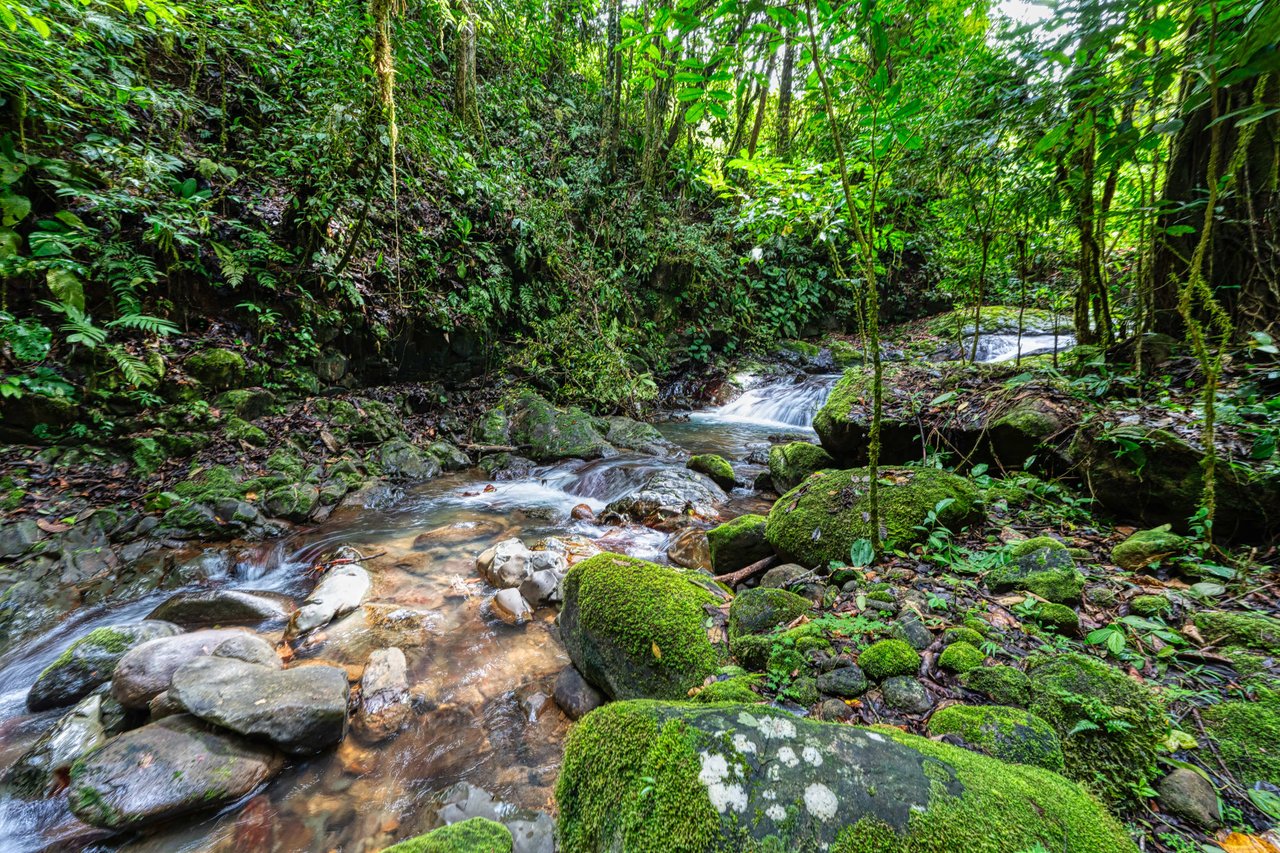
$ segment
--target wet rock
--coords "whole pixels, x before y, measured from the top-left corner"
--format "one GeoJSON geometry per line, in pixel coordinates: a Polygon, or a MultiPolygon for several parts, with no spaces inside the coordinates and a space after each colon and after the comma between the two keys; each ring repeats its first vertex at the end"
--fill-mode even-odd
{"type": "Polygon", "coordinates": [[[241,634],[222,641],[212,651],[213,656],[233,659],[277,669],[283,668],[283,663],[273,647],[260,637],[248,634],[241,634]]]}
{"type": "Polygon", "coordinates": [[[490,601],[491,609],[494,615],[508,624],[517,625],[523,624],[531,620],[533,616],[533,609],[516,588],[500,589],[490,601]]]}
{"type": "MultiPolygon", "coordinates": [[[[767,517],[766,538],[781,555],[805,566],[824,566],[833,561],[847,561],[854,541],[871,538],[869,515],[869,480],[867,469],[821,471],[778,499],[767,517]]],[[[925,517],[944,499],[952,499],[938,520],[953,531],[981,518],[976,487],[964,478],[935,469],[884,468],[880,472],[881,480],[890,483],[879,490],[882,536],[904,545],[920,541],[925,517]]]]}
{"type": "Polygon", "coordinates": [[[168,621],[184,628],[239,625],[258,626],[285,622],[295,607],[293,600],[287,596],[273,592],[230,589],[187,591],[179,593],[157,607],[147,618],[168,621]]]}
{"type": "Polygon", "coordinates": [[[275,488],[267,492],[262,501],[263,508],[267,515],[299,523],[307,520],[319,504],[320,494],[318,487],[309,483],[294,483],[275,488]]]}
{"type": "Polygon", "coordinates": [[[567,458],[596,459],[616,453],[597,428],[595,419],[579,408],[557,409],[533,390],[525,389],[507,397],[503,403],[480,418],[473,430],[478,443],[490,445],[513,445],[527,451],[530,458],[540,463],[567,458]]]}
{"type": "Polygon", "coordinates": [[[559,619],[562,640],[572,662],[587,680],[614,698],[683,698],[723,664],[727,651],[708,636],[704,623],[708,617],[705,607],[719,608],[727,596],[708,576],[615,554],[600,554],[575,565],[564,579],[565,600],[559,619]]]}
{"type": "Polygon", "coordinates": [[[705,517],[714,517],[718,505],[724,503],[728,498],[724,491],[706,476],[687,469],[672,468],[659,470],[650,476],[638,491],[611,502],[606,508],[606,513],[638,521],[649,519],[665,519],[680,516],[688,512],[705,517]]]}
{"type": "Polygon", "coordinates": [[[556,680],[553,693],[554,700],[570,719],[577,720],[604,703],[605,697],[582,677],[574,667],[570,666],[562,670],[556,680]]]}
{"type": "Polygon", "coordinates": [[[90,695],[79,702],[73,709],[58,720],[52,728],[38,739],[35,744],[6,770],[0,780],[0,786],[21,796],[38,798],[50,796],[60,787],[71,766],[77,759],[99,747],[107,738],[102,719],[102,695],[90,695]]]}
{"type": "Polygon", "coordinates": [[[677,452],[677,448],[664,438],[660,432],[652,425],[621,416],[610,416],[602,419],[609,425],[604,438],[615,447],[628,449],[656,456],[670,456],[677,452]]]}
{"type": "Polygon", "coordinates": [[[499,589],[517,588],[532,574],[533,553],[518,538],[511,538],[498,543],[482,552],[476,562],[477,568],[488,583],[499,589]]]}
{"type": "Polygon", "coordinates": [[[247,634],[242,628],[202,630],[174,636],[166,636],[143,643],[132,649],[120,659],[112,678],[111,691],[116,700],[126,708],[145,709],[151,699],[169,688],[174,672],[180,667],[194,658],[211,654],[223,641],[247,634]]]}
{"type": "Polygon", "coordinates": [[[796,487],[818,470],[835,467],[835,461],[823,448],[808,442],[792,442],[787,444],[773,446],[768,453],[767,461],[770,476],[774,489],[781,494],[796,487]]]}
{"type": "Polygon", "coordinates": [[[72,767],[68,800],[73,814],[90,825],[113,829],[124,829],[197,811],[215,810],[236,801],[278,773],[284,762],[272,749],[225,732],[212,731],[188,714],[170,717],[119,736],[72,767]]]}
{"type": "Polygon", "coordinates": [[[822,693],[832,696],[847,698],[854,698],[863,694],[868,689],[868,681],[862,670],[854,664],[833,669],[818,675],[817,680],[817,689],[822,693]]]}
{"type": "Polygon", "coordinates": [[[394,439],[383,444],[378,450],[378,459],[383,475],[392,480],[413,482],[426,480],[438,476],[442,470],[442,465],[435,457],[402,439],[394,439]]]}
{"type": "Polygon", "coordinates": [[[595,521],[595,513],[589,505],[585,504],[578,504],[573,507],[570,514],[571,519],[576,520],[582,520],[595,521]]]}
{"type": "Polygon", "coordinates": [[[470,467],[472,463],[470,457],[455,445],[450,442],[441,440],[432,443],[426,448],[426,452],[434,459],[444,471],[456,471],[470,467]]]}
{"type": "Polygon", "coordinates": [[[381,510],[389,508],[402,499],[404,495],[403,490],[389,484],[378,478],[371,478],[364,481],[358,486],[343,497],[338,504],[339,509],[358,509],[381,510]]]}
{"type": "Polygon", "coordinates": [[[20,556],[45,537],[45,533],[41,530],[34,520],[27,519],[4,525],[0,530],[0,558],[11,558],[20,556]]]}
{"type": "Polygon", "coordinates": [[[1081,788],[1042,768],[1015,765],[887,728],[872,730],[793,717],[780,710],[757,705],[695,705],[621,701],[596,710],[577,725],[567,744],[557,795],[560,839],[564,850],[622,850],[675,849],[726,851],[758,847],[781,850],[927,850],[933,853],[1008,853],[1042,846],[1058,853],[1133,853],[1137,850],[1121,825],[1081,788]]]}
{"type": "Polygon", "coordinates": [[[299,637],[327,624],[334,619],[358,608],[370,591],[371,581],[367,571],[354,562],[335,566],[327,571],[302,605],[291,617],[286,634],[287,640],[299,637]]]}
{"type": "Polygon", "coordinates": [[[886,705],[894,710],[917,715],[925,713],[932,707],[933,702],[926,688],[918,679],[908,676],[895,676],[885,680],[881,685],[881,694],[886,705]]]}
{"type": "Polygon", "coordinates": [[[712,566],[707,533],[699,529],[688,527],[673,535],[667,550],[667,557],[673,564],[693,569],[710,570],[712,566]]]}
{"type": "Polygon", "coordinates": [[[340,741],[345,734],[348,685],[345,670],[333,666],[307,665],[281,670],[228,658],[204,657],[188,662],[174,673],[169,692],[171,700],[194,716],[242,735],[267,739],[287,753],[298,755],[315,754],[340,741]]]}
{"type": "Polygon", "coordinates": [[[765,539],[765,516],[746,514],[713,528],[706,533],[711,566],[716,574],[725,574],[745,567],[773,554],[773,549],[765,539]]]}
{"type": "Polygon", "coordinates": [[[1157,784],[1160,803],[1164,810],[1187,819],[1203,827],[1211,829],[1221,824],[1221,815],[1218,795],[1213,785],[1197,772],[1182,767],[1174,770],[1157,784]]]}
{"type": "Polygon", "coordinates": [[[145,621],[95,629],[71,644],[64,653],[40,674],[28,695],[27,705],[30,710],[40,711],[72,704],[85,696],[98,686],[111,680],[121,661],[130,650],[158,638],[170,637],[180,632],[178,627],[165,622],[145,621]]]}
{"type": "Polygon", "coordinates": [[[487,475],[491,479],[498,482],[525,479],[531,476],[537,465],[533,460],[506,452],[486,456],[480,460],[479,466],[487,475]]]}
{"type": "Polygon", "coordinates": [[[404,724],[410,712],[409,689],[407,678],[407,664],[403,652],[397,647],[377,650],[371,654],[361,680],[361,705],[355,721],[356,730],[365,740],[373,742],[384,740],[396,734],[404,724]]]}
{"type": "Polygon", "coordinates": [[[520,594],[530,606],[535,607],[558,602],[562,599],[560,585],[564,575],[549,569],[544,569],[533,572],[518,588],[520,594]]]}

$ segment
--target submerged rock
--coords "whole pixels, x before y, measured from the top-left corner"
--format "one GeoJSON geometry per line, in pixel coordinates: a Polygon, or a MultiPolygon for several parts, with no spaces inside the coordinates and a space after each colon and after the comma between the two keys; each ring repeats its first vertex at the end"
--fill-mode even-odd
{"type": "Polygon", "coordinates": [[[224,731],[212,731],[191,716],[179,714],[112,738],[104,747],[72,765],[68,801],[75,816],[93,826],[119,830],[197,811],[215,810],[236,801],[278,773],[284,764],[280,756],[268,747],[251,742],[224,731]]]}
{"type": "Polygon", "coordinates": [[[606,698],[595,688],[572,666],[567,666],[558,675],[554,686],[553,697],[557,704],[570,719],[576,720],[603,704],[606,698]]]}
{"type": "Polygon", "coordinates": [[[73,763],[82,756],[96,749],[107,740],[102,717],[103,696],[95,694],[82,699],[73,709],[58,720],[52,728],[38,739],[33,746],[8,768],[0,779],[3,788],[26,797],[48,797],[58,789],[73,763]]]}
{"type": "Polygon", "coordinates": [[[274,592],[230,589],[181,592],[160,605],[148,615],[148,619],[164,620],[187,628],[221,625],[260,625],[285,622],[296,606],[289,596],[274,592]]]}
{"type": "Polygon", "coordinates": [[[690,527],[684,529],[673,535],[667,549],[667,557],[673,564],[687,568],[707,571],[712,568],[708,539],[708,534],[704,531],[690,527]]]}
{"type": "Polygon", "coordinates": [[[750,705],[689,705],[639,701],[609,704],[584,718],[570,733],[557,791],[561,848],[566,853],[617,850],[739,850],[768,841],[769,849],[856,851],[927,850],[931,853],[1010,853],[1040,846],[1062,853],[1133,853],[1136,849],[1121,826],[1088,794],[1056,774],[1034,767],[1010,764],[891,729],[868,729],[796,718],[776,709],[750,705]]]}
{"type": "Polygon", "coordinates": [[[180,667],[195,658],[211,654],[224,641],[248,634],[242,628],[204,630],[151,640],[134,648],[120,660],[111,683],[112,694],[125,708],[144,709],[152,699],[169,688],[174,672],[180,667]]]}
{"type": "Polygon", "coordinates": [[[335,566],[328,570],[300,608],[291,617],[285,638],[291,639],[304,635],[359,607],[370,591],[371,581],[367,571],[354,562],[335,566]]]}
{"type": "Polygon", "coordinates": [[[40,674],[28,694],[27,705],[31,711],[40,711],[72,704],[90,693],[94,688],[111,680],[121,659],[132,649],[149,641],[178,634],[180,629],[176,626],[159,620],[97,628],[70,644],[66,651],[40,674]]]}
{"type": "Polygon", "coordinates": [[[410,710],[406,660],[404,654],[398,647],[375,650],[370,656],[361,680],[361,706],[356,718],[356,730],[366,740],[375,742],[386,739],[397,733],[406,721],[410,710]]]}
{"type": "MultiPolygon", "coordinates": [[[[824,566],[831,561],[848,561],[853,543],[872,536],[869,518],[869,479],[867,469],[823,470],[778,499],[767,517],[766,537],[770,544],[787,558],[808,566],[824,566]]],[[[901,546],[918,541],[925,535],[920,528],[929,514],[944,500],[951,499],[938,515],[939,523],[954,531],[982,517],[978,507],[979,492],[969,480],[937,469],[881,468],[880,479],[891,484],[881,486],[879,494],[881,534],[901,546]]]]}
{"type": "Polygon", "coordinates": [[[267,739],[287,753],[310,756],[335,744],[345,735],[348,686],[345,670],[332,666],[307,665],[281,670],[229,658],[203,657],[187,663],[175,672],[169,690],[170,700],[194,716],[245,736],[267,739]]]}
{"type": "Polygon", "coordinates": [[[718,608],[728,596],[707,577],[607,552],[574,565],[565,578],[565,600],[559,619],[562,640],[571,660],[582,675],[612,698],[680,698],[699,685],[723,663],[726,653],[723,644],[712,640],[705,625],[709,617],[706,608],[718,608]]]}
{"type": "Polygon", "coordinates": [[[490,600],[491,611],[494,615],[506,623],[514,625],[521,625],[533,619],[533,609],[518,590],[514,588],[500,589],[490,600]]]}

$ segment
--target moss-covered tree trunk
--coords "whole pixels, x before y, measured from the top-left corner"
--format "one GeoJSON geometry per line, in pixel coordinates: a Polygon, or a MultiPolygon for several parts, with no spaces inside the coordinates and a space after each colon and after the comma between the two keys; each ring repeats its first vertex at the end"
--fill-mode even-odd
{"type": "Polygon", "coordinates": [[[779,86],[778,110],[775,147],[776,156],[784,160],[788,159],[790,151],[792,95],[795,59],[795,42],[789,37],[783,52],[783,61],[779,86]]]}

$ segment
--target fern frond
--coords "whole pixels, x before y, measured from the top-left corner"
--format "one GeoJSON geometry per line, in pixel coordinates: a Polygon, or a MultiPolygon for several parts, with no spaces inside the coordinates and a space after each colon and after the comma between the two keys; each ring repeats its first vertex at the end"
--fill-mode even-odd
{"type": "Polygon", "coordinates": [[[127,314],[105,324],[109,328],[121,328],[135,330],[159,336],[165,336],[179,333],[180,329],[174,324],[168,320],[150,315],[140,314],[127,314]]]}
{"type": "Polygon", "coordinates": [[[153,387],[160,381],[156,370],[140,358],[132,354],[121,345],[114,344],[106,348],[107,352],[113,359],[117,368],[128,384],[136,388],[148,388],[153,387]]]}

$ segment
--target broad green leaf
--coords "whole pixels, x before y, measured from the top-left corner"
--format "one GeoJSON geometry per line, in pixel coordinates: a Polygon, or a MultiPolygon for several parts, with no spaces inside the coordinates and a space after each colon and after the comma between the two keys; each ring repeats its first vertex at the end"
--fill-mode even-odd
{"type": "Polygon", "coordinates": [[[82,282],[72,271],[62,268],[50,268],[46,274],[47,286],[60,303],[71,306],[81,313],[85,310],[85,300],[82,282]]]}

